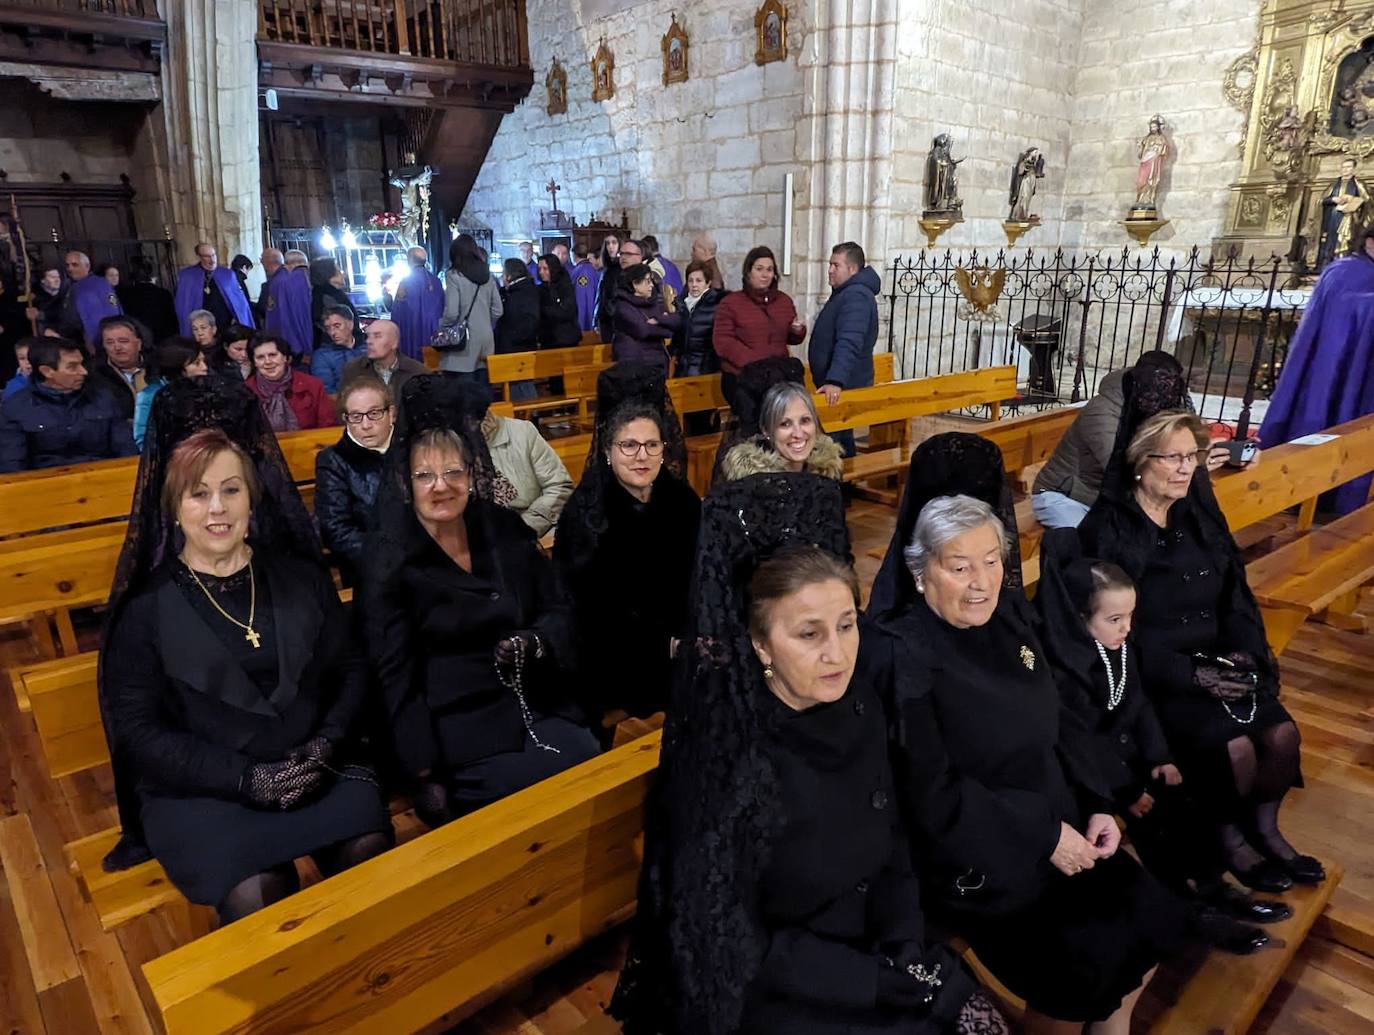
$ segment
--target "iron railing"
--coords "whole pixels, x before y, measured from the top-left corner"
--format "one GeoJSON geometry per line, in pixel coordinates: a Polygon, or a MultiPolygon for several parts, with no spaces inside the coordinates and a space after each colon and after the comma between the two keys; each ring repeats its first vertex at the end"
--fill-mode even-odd
{"type": "Polygon", "coordinates": [[[1044,408],[1091,398],[1101,375],[1130,364],[1146,349],[1174,352],[1185,368],[1199,413],[1206,420],[1234,425],[1243,434],[1260,416],[1286,356],[1288,344],[1311,290],[1287,270],[1283,259],[1214,261],[1196,249],[1182,258],[1154,252],[1069,254],[1062,251],[983,254],[927,251],[897,258],[887,270],[887,339],[901,377],[921,377],[1001,364],[1016,364],[1021,374],[1019,396],[1008,404],[1044,408]]]}
{"type": "Polygon", "coordinates": [[[260,0],[260,38],[276,42],[512,68],[529,66],[524,0],[260,0]]]}

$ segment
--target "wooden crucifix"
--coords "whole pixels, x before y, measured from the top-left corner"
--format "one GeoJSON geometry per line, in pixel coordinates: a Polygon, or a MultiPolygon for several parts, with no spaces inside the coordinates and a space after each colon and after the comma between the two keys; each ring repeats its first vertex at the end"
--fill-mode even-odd
{"type": "Polygon", "coordinates": [[[557,207],[557,193],[562,189],[560,185],[556,183],[555,179],[552,177],[544,189],[551,195],[552,211],[556,212],[559,211],[557,207]]]}

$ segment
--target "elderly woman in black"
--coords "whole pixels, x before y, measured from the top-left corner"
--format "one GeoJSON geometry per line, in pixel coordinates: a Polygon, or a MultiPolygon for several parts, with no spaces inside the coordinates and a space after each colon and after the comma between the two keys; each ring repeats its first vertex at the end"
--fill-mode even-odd
{"type": "Polygon", "coordinates": [[[696,543],[701,502],[682,476],[685,459],[682,433],[668,398],[661,370],[624,362],[602,373],[598,380],[597,424],[585,472],[562,514],[553,551],[574,600],[583,695],[598,711],[623,710],[641,718],[662,710],[667,702],[672,658],[686,619],[688,590],[696,543]]]}
{"type": "Polygon", "coordinates": [[[924,902],[954,930],[968,938],[980,958],[1007,987],[1027,1000],[1026,1031],[1031,1034],[1080,1032],[1087,1023],[1095,1035],[1126,1035],[1136,999],[1158,961],[1185,933],[1184,906],[1118,849],[1119,832],[1081,726],[1062,703],[1020,586],[1013,511],[998,448],[977,436],[949,432],[929,440],[916,449],[894,537],[874,586],[864,632],[863,669],[886,700],[895,732],[896,778],[912,823],[916,855],[923,868],[924,902]]]}
{"type": "Polygon", "coordinates": [[[629,1035],[646,1032],[688,1035],[932,1035],[957,1032],[999,1035],[1008,1029],[951,950],[926,941],[918,888],[896,804],[882,705],[873,688],[854,673],[858,644],[858,585],[851,566],[839,485],[807,474],[771,474],[722,486],[705,503],[690,640],[665,732],[656,807],[650,814],[640,905],[629,960],[611,1007],[629,1035]]]}
{"type": "Polygon", "coordinates": [[[1121,427],[1100,498],[1080,527],[1084,551],[1118,564],[1135,580],[1139,595],[1136,625],[1142,678],[1177,756],[1183,776],[1212,818],[1228,868],[1243,883],[1256,890],[1278,892],[1300,883],[1318,883],[1326,876],[1318,859],[1298,853],[1280,833],[1277,816],[1287,790],[1300,782],[1300,732],[1279,700],[1279,668],[1267,644],[1259,609],[1246,581],[1243,561],[1216,502],[1206,473],[1209,439],[1199,419],[1178,407],[1186,388],[1177,372],[1161,371],[1150,377],[1127,377],[1121,427]]]}
{"type": "Polygon", "coordinates": [[[157,395],[101,658],[101,710],[109,735],[126,837],[106,865],[113,869],[138,861],[141,836],[177,888],[191,901],[215,906],[226,923],[289,894],[298,887],[294,859],[309,853],[327,875],[384,850],[393,839],[386,804],[371,769],[352,764],[355,725],[366,692],[367,672],[295,487],[253,396],[239,383],[175,381],[157,395]]]}
{"type": "Polygon", "coordinates": [[[370,373],[359,374],[343,384],[338,401],[338,413],[345,430],[336,444],[321,450],[316,459],[315,512],[324,544],[338,562],[347,584],[355,582],[363,563],[365,536],[373,524],[374,507],[395,425],[395,410],[390,387],[370,373]]]}
{"type": "Polygon", "coordinates": [[[529,528],[518,515],[491,501],[492,466],[476,420],[465,420],[460,384],[447,379],[414,377],[405,387],[392,456],[378,499],[378,528],[367,540],[362,599],[367,646],[389,715],[394,747],[402,768],[417,782],[416,812],[432,826],[490,803],[594,756],[599,747],[571,693],[574,643],[571,611],[551,562],[541,554],[529,528]]]}

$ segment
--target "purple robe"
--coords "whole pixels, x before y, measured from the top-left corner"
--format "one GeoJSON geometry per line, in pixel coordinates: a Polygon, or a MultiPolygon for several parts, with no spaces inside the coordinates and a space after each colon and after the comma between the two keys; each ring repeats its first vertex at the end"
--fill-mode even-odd
{"type": "Polygon", "coordinates": [[[431,342],[445,307],[445,291],[443,283],[424,266],[417,266],[402,280],[396,290],[391,308],[391,318],[400,328],[400,350],[403,355],[420,361],[423,356],[423,348],[431,342]]]}
{"type": "MultiPolygon", "coordinates": [[[[174,303],[181,335],[191,337],[190,314],[199,309],[211,310],[205,294],[205,271],[198,265],[193,265],[179,271],[174,303]]],[[[233,271],[226,267],[218,266],[211,274],[211,279],[228,308],[233,319],[249,328],[256,328],[250,303],[233,271]]],[[[221,326],[216,329],[221,332],[227,329],[221,326]]]]}
{"type": "Polygon", "coordinates": [[[94,354],[99,347],[99,326],[101,319],[124,314],[115,290],[102,276],[89,275],[83,279],[72,282],[67,303],[81,324],[88,345],[94,354]]]}
{"type": "Polygon", "coordinates": [[[584,332],[596,329],[595,313],[597,300],[601,279],[601,271],[597,270],[588,259],[574,265],[569,271],[575,290],[580,330],[584,332]]]}
{"type": "MultiPolygon", "coordinates": [[[[1291,341],[1286,359],[1259,432],[1264,447],[1272,447],[1374,413],[1374,259],[1357,254],[1333,262],[1322,274],[1291,341]]],[[[1335,493],[1335,511],[1345,513],[1362,506],[1369,494],[1369,475],[1339,488],[1335,493]]]]}
{"type": "Polygon", "coordinates": [[[297,356],[310,355],[313,347],[312,290],[308,268],[299,267],[268,280],[265,322],[265,331],[283,337],[297,356]]]}
{"type": "Polygon", "coordinates": [[[656,261],[662,265],[663,269],[662,280],[672,287],[676,295],[682,295],[684,291],[684,280],[678,267],[665,256],[660,254],[656,257],[656,261]]]}
{"type": "Polygon", "coordinates": [[[540,282],[538,267],[538,262],[537,258],[527,263],[527,267],[531,279],[538,283],[540,282]]]}

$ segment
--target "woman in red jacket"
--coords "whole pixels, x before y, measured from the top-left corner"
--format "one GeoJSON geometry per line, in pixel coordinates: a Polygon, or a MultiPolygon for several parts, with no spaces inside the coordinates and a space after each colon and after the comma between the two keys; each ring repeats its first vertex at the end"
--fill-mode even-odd
{"type": "Polygon", "coordinates": [[[806,334],[806,325],[798,319],[793,299],[779,290],[776,261],[771,250],[763,245],[752,249],[746,257],[743,270],[743,291],[727,294],[718,305],[713,333],[714,348],[721,361],[722,392],[727,400],[733,400],[735,380],[739,370],[750,362],[769,357],[785,357],[789,355],[789,346],[801,344],[806,334]]]}
{"type": "Polygon", "coordinates": [[[292,352],[283,339],[269,334],[260,334],[251,341],[250,351],[254,372],[245,382],[258,398],[271,427],[277,433],[337,425],[335,410],[319,378],[291,367],[292,352]]]}

